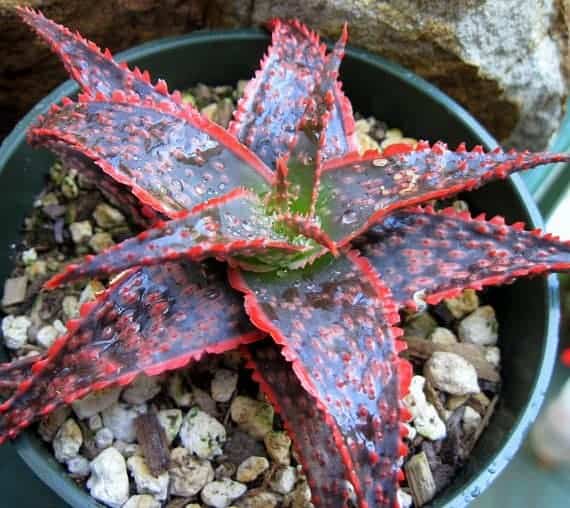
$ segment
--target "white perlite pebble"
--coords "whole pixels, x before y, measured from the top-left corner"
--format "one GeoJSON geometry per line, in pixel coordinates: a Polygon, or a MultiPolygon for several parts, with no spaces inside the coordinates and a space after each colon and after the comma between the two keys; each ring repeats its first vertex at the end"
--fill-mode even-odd
{"type": "Polygon", "coordinates": [[[202,489],[201,496],[202,501],[209,506],[216,508],[226,508],[230,506],[232,501],[243,495],[246,491],[246,486],[238,482],[228,479],[210,482],[202,489]]]}
{"type": "Polygon", "coordinates": [[[261,474],[269,468],[269,461],[265,457],[257,456],[251,456],[246,459],[238,466],[236,476],[237,481],[246,483],[253,481],[261,474]]]}
{"type": "Polygon", "coordinates": [[[263,439],[267,433],[271,431],[273,426],[274,410],[272,406],[262,401],[255,400],[244,396],[238,396],[233,401],[230,408],[231,418],[235,422],[246,432],[257,439],[263,439]]]}
{"type": "MultiPolygon", "coordinates": [[[[267,491],[258,491],[249,495],[248,495],[238,502],[236,508],[275,508],[278,506],[281,496],[267,491]]],[[[289,504],[282,504],[282,506],[289,506],[293,508],[301,508],[297,505],[289,504]]],[[[302,505],[303,508],[307,508],[312,505],[302,505]]]]}
{"type": "Polygon", "coordinates": [[[405,491],[401,489],[398,489],[397,494],[397,499],[399,507],[400,508],[411,508],[411,507],[413,503],[413,499],[411,495],[405,491]]]}
{"type": "Polygon", "coordinates": [[[112,237],[109,233],[103,232],[95,233],[88,243],[92,250],[96,253],[100,253],[109,248],[115,244],[112,237]]]}
{"type": "Polygon", "coordinates": [[[480,392],[475,368],[462,357],[454,353],[444,352],[435,352],[428,360],[424,366],[424,375],[428,378],[435,388],[454,395],[458,395],[475,394],[480,392]]]}
{"type": "Polygon", "coordinates": [[[21,255],[22,261],[25,265],[29,265],[36,261],[37,261],[38,258],[37,253],[34,248],[29,248],[31,249],[24,250],[21,255]]]}
{"type": "Polygon", "coordinates": [[[134,382],[125,389],[122,394],[122,399],[131,404],[141,404],[151,399],[160,392],[161,388],[160,383],[159,385],[160,378],[156,377],[151,377],[141,374],[136,378],[134,382]]]}
{"type": "Polygon", "coordinates": [[[169,476],[168,472],[164,472],[157,476],[153,476],[148,467],[143,457],[139,456],[133,456],[127,460],[127,466],[135,482],[137,493],[142,494],[152,494],[158,501],[163,501],[167,498],[168,490],[169,476]]]}
{"type": "Polygon", "coordinates": [[[32,323],[28,317],[24,316],[16,316],[8,315],[2,319],[2,330],[5,346],[10,349],[20,349],[27,341],[27,332],[32,323]]]}
{"type": "Polygon", "coordinates": [[[83,221],[70,224],[69,229],[73,242],[77,244],[81,244],[85,243],[92,237],[93,233],[92,227],[90,221],[83,221]]]}
{"type": "Polygon", "coordinates": [[[82,291],[79,298],[79,303],[82,304],[95,299],[98,293],[105,289],[102,283],[96,280],[90,280],[86,285],[82,291]]]}
{"type": "Polygon", "coordinates": [[[127,443],[120,440],[116,440],[112,446],[119,451],[123,457],[127,458],[127,459],[133,456],[138,455],[142,455],[142,449],[140,445],[136,443],[127,443]]]}
{"type": "Polygon", "coordinates": [[[183,445],[192,453],[203,459],[210,459],[222,453],[221,444],[225,442],[226,438],[226,432],[224,426],[211,416],[195,407],[189,411],[185,417],[180,430],[180,438],[183,445]]]}
{"type": "Polygon", "coordinates": [[[80,448],[83,442],[83,438],[81,430],[76,422],[72,418],[66,420],[57,432],[53,441],[54,455],[59,462],[65,462],[77,456],[80,448]]]}
{"type": "Polygon", "coordinates": [[[27,266],[25,270],[27,276],[28,276],[33,280],[46,275],[47,271],[47,262],[43,260],[39,260],[27,266]]]}
{"type": "Polygon", "coordinates": [[[413,426],[419,434],[431,440],[443,439],[446,435],[446,426],[433,405],[427,401],[424,392],[425,378],[421,376],[413,376],[410,385],[409,392],[403,400],[404,405],[409,409],[413,420],[413,426]]]}
{"type": "Polygon", "coordinates": [[[269,456],[276,462],[281,465],[290,465],[290,457],[291,439],[284,431],[269,431],[264,438],[264,444],[269,456]]]}
{"type": "Polygon", "coordinates": [[[146,405],[131,406],[123,403],[118,403],[102,411],[102,417],[104,425],[112,431],[115,438],[126,442],[131,443],[135,441],[136,437],[135,421],[137,417],[147,412],[146,405]]]}
{"type": "Polygon", "coordinates": [[[500,368],[501,352],[499,348],[495,346],[490,346],[485,348],[485,359],[493,366],[498,369],[500,368]]]}
{"type": "Polygon", "coordinates": [[[36,335],[36,342],[43,347],[47,349],[50,347],[60,334],[56,328],[52,325],[46,325],[39,329],[36,335]]]}
{"type": "Polygon", "coordinates": [[[112,508],[120,508],[127,500],[129,496],[129,481],[125,461],[122,455],[114,448],[110,447],[99,454],[90,464],[91,474],[86,485],[90,492],[91,496],[112,508]]]}
{"type": "Polygon", "coordinates": [[[444,304],[456,320],[459,319],[478,308],[479,306],[479,299],[477,293],[471,289],[466,289],[458,296],[454,298],[444,300],[444,304]]]}
{"type": "Polygon", "coordinates": [[[428,337],[437,326],[437,322],[435,320],[428,312],[424,311],[409,316],[405,319],[404,328],[405,335],[424,339],[428,337]]]}
{"type": "Polygon", "coordinates": [[[137,495],[133,496],[124,504],[122,508],[160,508],[162,504],[150,495],[144,495],[137,495]]]}
{"type": "Polygon", "coordinates": [[[432,342],[442,344],[453,344],[458,342],[456,337],[454,333],[450,330],[446,328],[441,327],[437,327],[431,334],[429,338],[432,342]]]}
{"type": "Polygon", "coordinates": [[[83,419],[91,417],[115,404],[118,400],[121,392],[121,387],[114,387],[91,393],[82,399],[77,401],[73,402],[72,406],[74,411],[78,418],[83,419]]]}
{"type": "Polygon", "coordinates": [[[32,280],[45,276],[47,273],[48,263],[44,260],[38,260],[26,266],[25,271],[26,275],[32,280]]]}
{"type": "Polygon", "coordinates": [[[52,322],[55,329],[58,331],[59,335],[61,335],[66,334],[68,330],[66,326],[61,320],[57,319],[52,322]]]}
{"type": "Polygon", "coordinates": [[[98,204],[93,213],[93,216],[98,226],[104,229],[109,229],[122,224],[125,223],[125,217],[120,211],[105,203],[98,204]]]}
{"type": "Polygon", "coordinates": [[[475,432],[479,426],[482,419],[481,415],[479,413],[469,406],[466,406],[464,412],[462,420],[462,427],[465,434],[469,435],[475,432]]]}
{"type": "Polygon", "coordinates": [[[498,325],[494,310],[491,306],[484,306],[479,308],[467,316],[459,323],[458,330],[459,337],[461,341],[481,346],[491,346],[497,344],[498,334],[498,325]]]}
{"type": "Polygon", "coordinates": [[[297,477],[296,470],[293,466],[286,466],[278,468],[275,472],[269,483],[271,489],[281,494],[286,494],[292,491],[295,485],[297,477]]]}
{"type": "Polygon", "coordinates": [[[80,308],[78,300],[75,296],[68,295],[63,298],[62,305],[63,312],[65,316],[68,320],[73,319],[79,317],[79,308],[80,308]]]}
{"type": "Polygon", "coordinates": [[[238,378],[238,373],[227,369],[218,369],[215,373],[211,383],[211,394],[213,399],[218,402],[228,402],[231,398],[237,386],[238,378]]]}
{"type": "Polygon", "coordinates": [[[95,437],[95,442],[96,446],[100,449],[104,449],[112,445],[114,438],[113,432],[108,428],[104,427],[96,432],[95,437]]]}
{"type": "Polygon", "coordinates": [[[90,468],[89,461],[85,457],[81,456],[71,458],[66,464],[69,472],[79,477],[87,477],[90,472],[90,468]]]}
{"type": "Polygon", "coordinates": [[[102,419],[100,415],[96,414],[88,418],[87,423],[88,427],[90,430],[95,432],[99,430],[103,427],[102,419]]]}
{"type": "Polygon", "coordinates": [[[435,407],[430,403],[426,402],[416,416],[413,423],[418,433],[429,439],[434,441],[436,440],[443,439],[446,435],[446,429],[445,424],[439,415],[435,407]]]}
{"type": "Polygon", "coordinates": [[[171,462],[169,467],[170,483],[170,493],[175,496],[190,497],[196,495],[208,483],[214,479],[214,471],[211,464],[208,460],[200,460],[193,457],[187,449],[179,447],[172,450],[171,455],[171,462]]]}
{"type": "Polygon", "coordinates": [[[182,425],[183,417],[182,411],[179,409],[165,409],[167,410],[162,410],[157,413],[157,417],[160,424],[164,429],[169,446],[174,440],[178,434],[182,425]]]}
{"type": "Polygon", "coordinates": [[[291,508],[308,508],[313,506],[311,503],[311,493],[310,489],[308,485],[305,481],[301,481],[297,486],[292,493],[288,495],[286,499],[289,499],[291,503],[291,508]]]}

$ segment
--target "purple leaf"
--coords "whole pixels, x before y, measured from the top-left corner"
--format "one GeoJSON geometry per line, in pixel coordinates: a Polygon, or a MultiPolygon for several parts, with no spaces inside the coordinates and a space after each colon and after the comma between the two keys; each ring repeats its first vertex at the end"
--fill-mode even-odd
{"type": "MultiPolygon", "coordinates": [[[[288,22],[274,20],[271,24],[272,32],[272,44],[262,61],[261,68],[247,86],[229,128],[230,132],[249,147],[270,167],[274,167],[276,159],[287,154],[299,122],[305,110],[305,100],[313,91],[316,82],[321,78],[328,60],[325,46],[319,42],[318,36],[296,20],[288,22]]],[[[330,141],[327,156],[338,156],[355,148],[354,125],[350,104],[342,92],[340,84],[335,84],[333,92],[335,105],[327,130],[330,141]]],[[[332,57],[339,60],[333,64],[338,68],[341,55],[337,54],[332,57]]]]}
{"type": "Polygon", "coordinates": [[[428,303],[435,304],[442,299],[455,296],[464,289],[470,288],[479,290],[484,286],[509,283],[520,277],[554,271],[570,270],[570,244],[550,235],[543,235],[539,230],[525,231],[521,222],[508,226],[500,216],[487,221],[481,216],[472,219],[468,212],[459,213],[450,208],[437,213],[430,207],[408,209],[395,212],[380,224],[374,226],[363,239],[361,250],[391,289],[394,299],[399,305],[416,306],[415,298],[423,295],[428,303]]]}
{"type": "Polygon", "coordinates": [[[491,180],[503,178],[514,172],[532,168],[539,165],[570,160],[569,154],[529,153],[504,152],[497,150],[485,154],[479,146],[468,152],[462,144],[455,152],[448,150],[445,144],[439,142],[430,147],[425,143],[420,143],[417,148],[396,153],[390,147],[383,153],[369,152],[362,157],[352,155],[327,162],[323,169],[320,182],[321,189],[317,206],[324,228],[334,241],[342,246],[394,211],[412,205],[451,196],[465,190],[471,190],[491,180]]]}
{"type": "MultiPolygon", "coordinates": [[[[235,270],[230,271],[230,282],[233,287],[245,293],[245,306],[252,323],[261,330],[268,332],[283,348],[282,352],[305,390],[325,416],[323,422],[336,443],[343,465],[342,475],[335,470],[314,472],[313,481],[326,483],[332,491],[343,491],[344,479],[352,483],[361,506],[393,507],[395,499],[400,456],[403,450],[400,439],[400,423],[402,416],[398,402],[407,388],[411,372],[409,364],[396,356],[400,348],[396,339],[402,332],[393,326],[400,318],[387,290],[366,260],[352,252],[333,260],[324,257],[305,270],[282,275],[246,273],[235,270]]],[[[288,397],[298,392],[296,386],[286,387],[288,397]]],[[[305,450],[305,454],[320,454],[319,448],[305,450]]],[[[313,457],[305,460],[310,466],[317,458],[313,457]]]]}
{"type": "Polygon", "coordinates": [[[82,306],[80,320],[68,322],[68,333],[55,341],[44,360],[34,363],[32,376],[21,382],[14,395],[0,406],[0,443],[15,436],[36,419],[49,413],[59,406],[83,397],[90,392],[113,386],[129,384],[141,372],[151,376],[182,367],[192,360],[197,360],[206,352],[219,353],[262,338],[263,334],[253,329],[244,314],[239,295],[232,291],[218,267],[180,263],[129,271],[95,301],[82,306]]]}
{"type": "Polygon", "coordinates": [[[45,285],[48,290],[80,278],[107,276],[135,266],[153,265],[169,261],[181,260],[198,261],[211,257],[226,261],[233,256],[261,255],[268,260],[301,250],[301,247],[289,243],[287,238],[274,232],[272,228],[273,221],[265,215],[264,210],[257,196],[243,189],[237,189],[226,195],[209,201],[196,208],[183,218],[161,223],[133,238],[128,239],[121,243],[96,256],[88,256],[83,263],[68,265],[65,271],[51,278],[45,285]]]}
{"type": "Polygon", "coordinates": [[[150,74],[146,71],[142,72],[137,68],[131,71],[126,64],[115,62],[109,50],[102,51],[96,44],[87,40],[77,33],[73,33],[67,28],[47,18],[40,12],[24,6],[16,9],[22,20],[30,26],[50,47],[59,57],[70,75],[82,88],[88,94],[94,96],[99,92],[110,98],[113,91],[120,90],[134,92],[143,97],[148,97],[156,101],[168,101],[177,106],[182,108],[180,95],[177,91],[170,96],[165,81],[159,80],[156,85],[151,84],[150,74]]]}
{"type": "Polygon", "coordinates": [[[21,357],[5,363],[0,363],[0,388],[14,390],[27,378],[31,375],[32,366],[41,359],[45,358],[45,354],[36,354],[34,355],[21,357]]]}
{"type": "Polygon", "coordinates": [[[106,173],[122,184],[129,186],[140,201],[171,217],[181,210],[190,209],[208,199],[225,194],[237,187],[247,187],[262,192],[273,179],[273,174],[257,157],[220,127],[200,116],[187,111],[175,111],[166,103],[157,103],[131,95],[115,92],[110,100],[100,97],[93,100],[80,96],[80,103],[74,103],[67,99],[61,107],[55,107],[29,131],[30,144],[47,146],[58,154],[80,153],[92,160],[106,173]]]}
{"type": "Polygon", "coordinates": [[[287,361],[283,357],[279,348],[266,340],[243,349],[242,353],[248,360],[245,366],[253,370],[253,379],[257,382],[280,416],[288,433],[292,438],[294,449],[301,462],[306,473],[311,490],[313,504],[318,507],[323,506],[330,508],[344,508],[351,495],[350,488],[345,481],[346,467],[341,458],[331,427],[337,427],[326,412],[321,410],[312,398],[304,389],[287,361]]]}
{"type": "Polygon", "coordinates": [[[327,144],[328,128],[335,106],[334,90],[338,74],[338,70],[345,48],[347,34],[346,25],[341,37],[326,60],[322,71],[314,77],[313,87],[310,93],[303,101],[305,109],[297,125],[295,134],[290,144],[290,149],[286,156],[277,160],[278,177],[273,191],[278,202],[286,188],[288,197],[286,209],[295,213],[302,213],[310,216],[314,215],[320,175],[326,147],[333,145],[327,144]],[[287,172],[281,171],[282,163],[287,163],[287,172]],[[282,178],[286,178],[286,184],[281,183],[282,178]]]}

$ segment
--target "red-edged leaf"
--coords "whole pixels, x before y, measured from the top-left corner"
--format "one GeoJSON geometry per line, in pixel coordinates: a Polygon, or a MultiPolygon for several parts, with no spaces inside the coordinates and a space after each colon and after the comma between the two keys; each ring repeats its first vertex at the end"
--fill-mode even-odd
{"type": "MultiPolygon", "coordinates": [[[[325,415],[324,423],[335,441],[344,469],[341,477],[328,477],[328,485],[335,491],[347,479],[354,487],[360,506],[393,507],[395,500],[401,452],[400,429],[401,412],[399,403],[412,371],[409,365],[399,358],[396,340],[402,331],[392,326],[400,318],[388,292],[366,260],[352,252],[336,259],[322,258],[307,269],[276,275],[230,271],[230,282],[233,287],[245,293],[245,306],[252,323],[260,329],[271,334],[275,341],[283,346],[283,355],[289,361],[301,384],[325,415]]],[[[305,453],[318,453],[317,449],[305,453]]]]}
{"type": "Polygon", "coordinates": [[[307,475],[312,495],[312,503],[318,507],[322,506],[344,508],[352,494],[349,486],[345,480],[346,471],[331,429],[335,424],[327,413],[321,410],[314,400],[303,388],[288,362],[282,356],[279,348],[273,344],[263,341],[243,349],[242,353],[247,359],[246,367],[253,369],[253,379],[259,383],[261,388],[283,420],[285,428],[292,439],[295,452],[300,459],[307,475]]]}
{"type": "Polygon", "coordinates": [[[323,151],[326,145],[326,131],[334,104],[334,96],[333,91],[346,40],[346,29],[326,61],[321,73],[314,76],[313,88],[303,100],[304,111],[296,127],[295,135],[289,145],[290,150],[287,155],[277,159],[277,176],[273,191],[273,201],[278,204],[283,202],[284,195],[286,195],[286,209],[294,213],[313,215],[315,206],[323,157],[323,151]],[[282,169],[286,162],[287,170],[282,169]]]}
{"type": "Polygon", "coordinates": [[[82,306],[80,320],[68,322],[69,333],[57,340],[50,349],[45,360],[34,364],[31,377],[21,383],[12,397],[0,405],[0,443],[15,436],[38,417],[46,415],[57,407],[83,397],[90,392],[112,386],[129,384],[141,371],[150,376],[181,367],[207,352],[219,353],[259,339],[264,335],[253,329],[244,314],[239,295],[231,290],[219,268],[193,264],[171,263],[157,267],[145,268],[127,273],[95,301],[82,306]]]}
{"type": "MultiPolygon", "coordinates": [[[[294,134],[305,109],[304,101],[312,92],[316,82],[322,76],[327,60],[325,46],[319,42],[318,36],[296,20],[288,22],[274,20],[271,24],[273,29],[272,43],[261,63],[261,68],[247,86],[229,128],[231,132],[254,151],[268,166],[273,167],[277,158],[287,154],[294,134]]],[[[355,148],[354,125],[350,104],[342,92],[340,84],[334,84],[334,92],[335,107],[327,132],[331,141],[327,156],[338,156],[355,148]]]]}
{"type": "Polygon", "coordinates": [[[355,241],[390,288],[395,300],[401,305],[416,306],[415,298],[424,297],[427,303],[434,304],[445,298],[453,297],[466,288],[480,289],[484,286],[508,283],[519,277],[553,271],[570,270],[570,244],[548,234],[544,235],[539,231],[524,231],[522,222],[508,226],[502,218],[496,217],[488,221],[482,216],[473,219],[467,212],[459,213],[450,208],[436,213],[431,207],[401,210],[394,213],[380,224],[374,226],[363,239],[355,241]]]}
{"type": "Polygon", "coordinates": [[[0,389],[3,388],[11,390],[15,390],[23,381],[31,375],[31,370],[34,364],[41,359],[45,358],[45,354],[34,354],[34,355],[22,357],[0,365],[0,389]]]}
{"type": "Polygon", "coordinates": [[[47,146],[59,154],[78,152],[92,160],[109,175],[121,183],[127,185],[142,202],[161,212],[171,216],[182,209],[190,209],[208,199],[222,195],[239,186],[245,186],[260,192],[266,190],[274,175],[256,156],[223,129],[204,118],[188,111],[173,110],[168,103],[155,103],[148,99],[141,100],[137,96],[114,92],[111,100],[99,97],[95,100],[84,99],[77,104],[68,100],[60,107],[55,107],[29,131],[30,144],[47,146]]]}
{"type": "Polygon", "coordinates": [[[48,281],[45,286],[51,289],[61,284],[85,277],[94,277],[107,276],[134,266],[152,265],[182,259],[193,261],[199,261],[212,256],[220,260],[227,260],[233,256],[243,256],[258,255],[269,261],[303,249],[290,243],[286,237],[274,232],[272,219],[266,215],[258,197],[245,189],[237,189],[225,196],[213,199],[199,206],[183,218],[157,224],[155,228],[147,230],[135,237],[128,239],[121,243],[96,256],[88,256],[83,263],[68,265],[65,270],[48,281]]]}
{"type": "Polygon", "coordinates": [[[297,213],[314,215],[325,148],[332,145],[327,143],[327,129],[335,103],[333,91],[338,73],[338,68],[343,55],[347,36],[346,25],[342,36],[327,59],[320,75],[314,77],[313,91],[304,99],[305,109],[296,129],[296,133],[287,157],[288,170],[287,174],[289,194],[289,210],[297,213]]]}
{"type": "Polygon", "coordinates": [[[340,65],[344,56],[345,48],[348,37],[347,24],[344,24],[341,36],[328,57],[328,67],[334,82],[330,89],[333,96],[332,106],[330,109],[330,118],[327,123],[326,130],[326,140],[323,148],[321,152],[323,159],[328,159],[341,156],[352,151],[357,150],[358,146],[356,135],[355,123],[351,104],[342,90],[342,85],[338,78],[340,65]]]}
{"type": "Polygon", "coordinates": [[[16,10],[24,22],[28,24],[50,47],[61,59],[66,69],[73,79],[77,81],[84,91],[93,96],[100,92],[109,98],[113,91],[118,90],[135,92],[142,97],[149,97],[157,101],[167,100],[178,107],[182,107],[180,95],[177,91],[170,96],[165,81],[159,80],[156,85],[151,84],[150,74],[146,71],[142,72],[137,68],[131,71],[126,64],[119,64],[114,61],[109,50],[102,51],[96,44],[83,38],[79,33],[73,33],[67,28],[47,18],[40,12],[27,7],[18,7],[16,10]]]}
{"type": "Polygon", "coordinates": [[[469,152],[462,145],[454,152],[448,150],[445,144],[439,142],[430,147],[425,143],[419,143],[417,148],[393,153],[389,149],[382,154],[370,151],[362,157],[354,155],[328,162],[323,169],[321,177],[321,189],[317,206],[325,229],[334,240],[343,245],[395,210],[411,205],[454,195],[461,191],[473,189],[493,179],[504,178],[511,173],[544,164],[570,160],[570,155],[564,154],[502,152],[498,150],[485,154],[479,146],[469,152]]]}

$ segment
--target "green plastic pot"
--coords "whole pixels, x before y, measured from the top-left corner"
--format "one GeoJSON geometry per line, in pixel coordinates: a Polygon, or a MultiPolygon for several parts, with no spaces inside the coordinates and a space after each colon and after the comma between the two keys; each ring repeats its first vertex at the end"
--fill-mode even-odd
{"type": "MultiPolygon", "coordinates": [[[[503,392],[495,413],[468,462],[452,483],[430,506],[463,507],[484,491],[516,453],[529,426],[535,418],[551,376],[557,348],[559,315],[559,304],[556,277],[520,281],[513,285],[489,291],[489,298],[498,312],[503,360],[503,392]]],[[[344,88],[355,109],[365,115],[371,115],[401,129],[409,136],[433,141],[443,139],[453,146],[464,140],[470,146],[481,143],[488,150],[498,145],[492,136],[468,113],[443,93],[408,70],[362,50],[348,48],[341,72],[344,88]]],[[[268,34],[256,29],[247,30],[196,32],[187,36],[166,39],[142,45],[120,54],[118,58],[151,71],[153,76],[166,78],[172,88],[183,89],[198,82],[213,84],[235,84],[237,80],[251,78],[269,42],[268,34]]],[[[44,181],[44,176],[53,158],[47,151],[30,149],[25,143],[25,132],[40,114],[45,113],[50,105],[77,91],[76,84],[67,81],[43,100],[21,121],[0,148],[0,215],[4,223],[0,233],[0,249],[5,253],[12,253],[19,238],[19,229],[44,181]]],[[[522,220],[532,227],[542,227],[542,218],[520,178],[515,176],[504,182],[488,185],[484,189],[468,194],[468,200],[474,212],[485,211],[490,215],[501,214],[510,222],[522,220]]],[[[34,472],[65,501],[74,507],[81,508],[100,506],[72,482],[33,431],[26,431],[15,442],[18,453],[34,472]]],[[[0,281],[9,274],[12,264],[6,254],[0,259],[0,281]]]]}

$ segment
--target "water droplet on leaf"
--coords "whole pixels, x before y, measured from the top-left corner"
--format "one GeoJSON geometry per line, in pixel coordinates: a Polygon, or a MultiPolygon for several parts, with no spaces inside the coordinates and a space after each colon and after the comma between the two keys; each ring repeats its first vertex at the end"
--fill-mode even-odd
{"type": "Polygon", "coordinates": [[[183,192],[184,190],[184,184],[182,180],[178,179],[174,179],[172,182],[173,189],[178,192],[183,192]]]}
{"type": "Polygon", "coordinates": [[[357,213],[351,210],[347,210],[342,216],[341,218],[341,222],[348,225],[351,224],[355,223],[357,219],[357,213]]]}
{"type": "Polygon", "coordinates": [[[206,298],[213,300],[217,298],[218,298],[220,293],[218,289],[212,288],[213,289],[208,289],[205,293],[206,298]]]}

